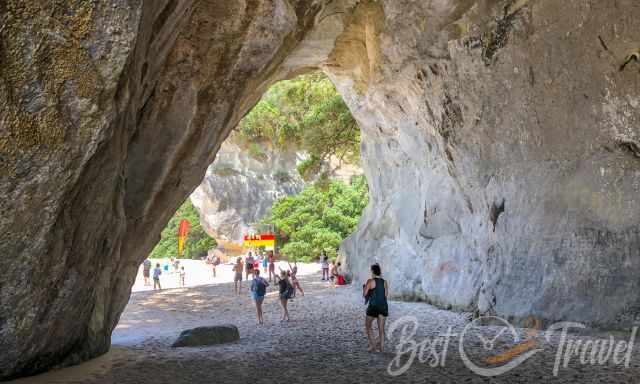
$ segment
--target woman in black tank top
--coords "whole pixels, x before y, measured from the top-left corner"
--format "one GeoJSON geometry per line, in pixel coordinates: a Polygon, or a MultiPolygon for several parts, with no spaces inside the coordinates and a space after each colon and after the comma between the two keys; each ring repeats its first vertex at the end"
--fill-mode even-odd
{"type": "Polygon", "coordinates": [[[386,317],[388,317],[388,306],[387,302],[388,290],[388,282],[381,278],[381,268],[377,263],[371,266],[372,276],[363,287],[363,295],[368,305],[366,312],[365,328],[369,344],[369,352],[378,351],[383,352],[384,348],[384,328],[386,317]],[[377,320],[379,335],[379,339],[377,344],[372,334],[372,323],[377,320]]]}

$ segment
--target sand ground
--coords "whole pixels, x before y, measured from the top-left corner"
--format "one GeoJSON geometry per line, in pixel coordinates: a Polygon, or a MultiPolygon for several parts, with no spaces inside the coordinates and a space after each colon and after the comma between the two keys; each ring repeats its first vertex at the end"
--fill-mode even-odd
{"type": "MultiPolygon", "coordinates": [[[[279,322],[280,310],[275,290],[269,293],[264,303],[266,325],[257,325],[253,304],[246,291],[240,297],[233,294],[233,283],[220,283],[159,291],[135,291],[113,335],[113,348],[109,354],[85,364],[14,382],[18,384],[65,383],[105,384],[258,383],[587,383],[636,383],[640,374],[640,346],[632,350],[629,367],[615,363],[611,358],[603,365],[581,364],[579,353],[555,376],[553,371],[560,340],[556,336],[547,341],[544,333],[534,335],[518,329],[519,337],[529,336],[536,343],[528,346],[540,350],[519,366],[495,377],[484,377],[472,371],[463,361],[460,347],[473,363],[490,368],[501,367],[503,363],[487,364],[487,358],[501,352],[513,351],[514,337],[497,326],[476,326],[469,321],[469,315],[440,310],[423,303],[390,302],[390,314],[387,331],[392,333],[385,353],[369,353],[363,329],[364,305],[357,287],[334,287],[320,280],[320,274],[312,273],[300,278],[306,295],[296,297],[290,305],[291,322],[279,322]],[[201,348],[170,348],[171,344],[182,330],[197,326],[233,323],[240,329],[241,340],[235,343],[201,348]],[[393,377],[388,370],[397,371],[410,359],[411,353],[399,354],[404,357],[397,361],[398,351],[411,351],[401,341],[403,327],[398,327],[392,332],[393,325],[408,320],[407,316],[415,318],[419,325],[413,338],[405,337],[419,343],[413,362],[403,374],[393,377]],[[461,343],[459,337],[451,337],[446,349],[443,335],[449,332],[468,335],[461,343]],[[494,338],[493,349],[487,349],[487,342],[494,338]]],[[[605,339],[605,335],[585,337],[572,336],[571,340],[594,341],[605,339]]],[[[616,341],[629,335],[616,335],[616,341]]],[[[518,354],[527,352],[516,348],[518,354]]]]}
{"type": "MultiPolygon", "coordinates": [[[[231,264],[221,264],[216,267],[216,277],[213,277],[213,267],[200,260],[180,259],[180,267],[185,267],[185,287],[192,287],[211,284],[216,284],[233,282],[234,275],[231,264]]],[[[159,263],[163,272],[160,278],[162,289],[177,288],[181,288],[179,274],[175,272],[173,267],[169,265],[169,272],[164,271],[164,265],[169,263],[169,259],[150,259],[154,268],[157,263],[159,263]]],[[[136,292],[149,291],[153,290],[152,285],[145,285],[142,270],[142,266],[140,266],[136,280],[132,288],[132,292],[136,292]]],[[[320,271],[320,265],[317,263],[298,263],[298,274],[302,276],[318,272],[320,271]]],[[[279,262],[276,262],[276,273],[281,269],[288,270],[287,262],[279,262]]],[[[269,276],[261,266],[260,271],[263,277],[269,276]]]]}

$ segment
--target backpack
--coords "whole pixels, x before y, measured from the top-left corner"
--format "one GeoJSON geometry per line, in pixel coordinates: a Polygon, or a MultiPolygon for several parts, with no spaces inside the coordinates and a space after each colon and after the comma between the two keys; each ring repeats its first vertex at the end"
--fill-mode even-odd
{"type": "Polygon", "coordinates": [[[267,287],[266,282],[261,278],[256,278],[258,279],[254,279],[255,289],[256,295],[259,296],[265,296],[267,287]]]}
{"type": "Polygon", "coordinates": [[[289,282],[287,282],[287,287],[285,293],[286,298],[289,299],[295,297],[295,290],[293,285],[289,282]]]}

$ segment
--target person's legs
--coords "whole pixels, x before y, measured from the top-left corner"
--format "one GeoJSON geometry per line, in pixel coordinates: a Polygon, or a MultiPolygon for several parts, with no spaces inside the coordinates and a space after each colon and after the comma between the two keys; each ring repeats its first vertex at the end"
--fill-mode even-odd
{"type": "Polygon", "coordinates": [[[288,311],[287,306],[288,299],[282,299],[281,297],[281,305],[283,309],[283,315],[281,321],[289,320],[289,315],[288,311]]]}
{"type": "Polygon", "coordinates": [[[385,323],[386,317],[379,315],[377,319],[378,328],[379,334],[379,341],[378,348],[379,346],[379,351],[382,352],[384,351],[385,328],[385,323]]]}
{"type": "Polygon", "coordinates": [[[287,306],[288,304],[288,299],[285,299],[284,302],[284,308],[286,319],[286,321],[289,321],[290,317],[289,319],[289,314],[287,306]]]}
{"type": "Polygon", "coordinates": [[[371,352],[375,350],[375,342],[373,338],[372,331],[372,326],[374,319],[375,318],[367,315],[365,321],[365,330],[368,340],[369,348],[368,346],[368,351],[371,352]]]}
{"type": "Polygon", "coordinates": [[[282,299],[282,297],[280,300],[281,306],[283,310],[283,312],[281,317],[281,321],[284,321],[285,317],[286,305],[286,299],[282,299]]]}
{"type": "Polygon", "coordinates": [[[259,307],[260,313],[260,324],[264,324],[264,315],[262,311],[262,304],[264,300],[264,298],[260,299],[260,309],[259,307]]]}
{"type": "Polygon", "coordinates": [[[304,292],[299,283],[299,281],[296,281],[295,286],[296,289],[300,291],[301,295],[304,296],[304,292]]]}

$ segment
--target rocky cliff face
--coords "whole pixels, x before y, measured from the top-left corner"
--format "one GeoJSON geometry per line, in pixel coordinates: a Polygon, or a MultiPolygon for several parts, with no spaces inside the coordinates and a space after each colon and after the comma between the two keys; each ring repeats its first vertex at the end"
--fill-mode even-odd
{"type": "Polygon", "coordinates": [[[378,55],[369,55],[369,64],[378,68],[364,93],[353,92],[350,72],[333,71],[342,91],[353,96],[351,105],[363,130],[363,158],[373,197],[356,233],[344,245],[349,267],[362,279],[373,259],[382,263],[398,297],[428,301],[439,305],[522,320],[534,315],[543,321],[572,320],[608,327],[629,326],[638,317],[640,280],[636,278],[640,265],[640,159],[638,155],[640,110],[640,67],[636,61],[621,69],[621,64],[640,44],[632,19],[640,16],[640,4],[630,1],[594,2],[582,1],[509,1],[490,6],[493,2],[459,2],[455,8],[416,3],[410,17],[405,2],[384,2],[385,25],[380,27],[378,55]]]}
{"type": "Polygon", "coordinates": [[[189,197],[200,214],[201,222],[208,233],[217,239],[242,244],[242,238],[251,228],[251,224],[259,222],[278,198],[298,193],[303,189],[305,184],[296,170],[297,163],[305,155],[294,150],[271,150],[265,146],[260,146],[260,153],[253,154],[233,143],[226,142],[217,153],[216,161],[208,167],[204,180],[189,197]]]}
{"type": "Polygon", "coordinates": [[[603,326],[625,326],[639,313],[640,263],[640,131],[640,67],[632,54],[640,45],[637,24],[640,6],[635,0],[590,1],[464,0],[421,1],[401,0],[245,0],[71,1],[44,5],[34,0],[10,0],[0,3],[0,194],[0,272],[0,378],[31,373],[95,356],[108,350],[111,331],[126,303],[137,266],[153,246],[176,207],[196,188],[225,137],[271,82],[320,66],[336,83],[363,129],[362,154],[372,198],[358,231],[344,244],[347,265],[362,279],[371,261],[380,261],[396,296],[426,300],[441,305],[521,319],[531,315],[548,320],[575,320],[603,326]]]}
{"type": "MultiPolygon", "coordinates": [[[[190,197],[194,205],[200,214],[201,223],[210,235],[219,240],[241,245],[243,236],[252,230],[252,224],[257,223],[266,215],[269,209],[277,199],[301,192],[307,183],[301,178],[297,170],[297,164],[308,156],[305,152],[297,150],[293,145],[286,149],[275,149],[266,143],[254,143],[249,148],[227,141],[221,147],[213,164],[209,166],[203,180],[190,197]]],[[[332,177],[348,182],[354,175],[362,175],[363,171],[358,165],[339,163],[337,160],[331,164],[332,177]]]]}

